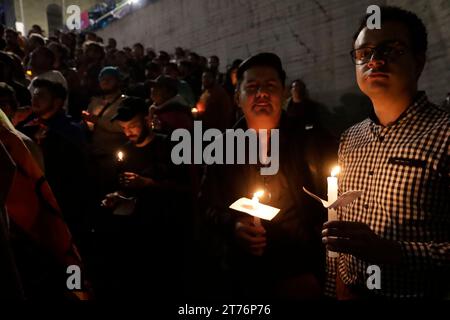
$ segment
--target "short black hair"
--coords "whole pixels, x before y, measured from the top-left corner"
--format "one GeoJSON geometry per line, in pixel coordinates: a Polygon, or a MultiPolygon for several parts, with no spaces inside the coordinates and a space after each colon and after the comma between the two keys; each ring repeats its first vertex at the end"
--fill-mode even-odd
{"type": "Polygon", "coordinates": [[[140,47],[144,52],[144,46],[140,43],[136,43],[132,46],[135,47],[140,47]]]}
{"type": "Polygon", "coordinates": [[[32,82],[32,86],[35,88],[46,88],[51,94],[54,98],[58,98],[64,101],[66,101],[65,100],[67,96],[67,91],[61,83],[51,81],[44,79],[36,79],[32,82]]]}
{"type": "Polygon", "coordinates": [[[3,97],[7,97],[9,100],[9,104],[11,108],[15,111],[17,110],[18,106],[18,102],[16,98],[16,94],[14,89],[6,83],[4,82],[0,82],[0,96],[3,97]]]}
{"type": "Polygon", "coordinates": [[[53,52],[47,47],[43,46],[45,47],[39,47],[33,50],[32,53],[33,54],[42,53],[45,57],[51,66],[52,65],[53,65],[55,60],[55,56],[53,52]]]}
{"type": "Polygon", "coordinates": [[[285,71],[283,69],[281,59],[276,54],[267,52],[263,52],[250,57],[242,62],[239,66],[237,72],[237,77],[238,81],[237,88],[239,88],[241,83],[243,79],[244,72],[249,69],[255,66],[263,66],[270,67],[276,70],[279,76],[279,78],[283,86],[285,85],[286,75],[285,71]]]}
{"type": "MultiPolygon", "coordinates": [[[[380,6],[381,24],[386,22],[391,21],[399,22],[405,25],[409,31],[412,48],[411,48],[414,53],[426,53],[428,48],[427,31],[425,26],[422,20],[414,13],[404,9],[398,7],[392,6],[380,6]]],[[[353,47],[355,42],[361,31],[365,28],[367,24],[367,19],[373,14],[366,14],[362,19],[360,23],[359,27],[353,37],[353,47]]]]}

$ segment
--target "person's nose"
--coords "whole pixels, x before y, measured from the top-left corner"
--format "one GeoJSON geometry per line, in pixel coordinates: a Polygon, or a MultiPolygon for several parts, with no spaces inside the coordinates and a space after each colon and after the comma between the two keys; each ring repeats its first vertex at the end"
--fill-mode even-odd
{"type": "Polygon", "coordinates": [[[269,93],[267,89],[267,87],[263,86],[259,86],[257,89],[256,96],[260,98],[266,97],[265,98],[269,97],[269,93]]]}
{"type": "Polygon", "coordinates": [[[386,63],[385,58],[377,51],[375,51],[372,55],[367,65],[370,69],[376,69],[382,66],[386,63]]]}

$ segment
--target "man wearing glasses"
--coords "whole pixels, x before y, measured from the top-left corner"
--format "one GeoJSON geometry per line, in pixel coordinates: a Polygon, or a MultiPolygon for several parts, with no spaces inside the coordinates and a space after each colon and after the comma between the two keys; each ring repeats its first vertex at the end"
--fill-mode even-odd
{"type": "Polygon", "coordinates": [[[373,113],[369,118],[347,130],[342,136],[339,151],[339,160],[342,172],[339,178],[339,194],[352,190],[363,190],[363,195],[351,205],[338,210],[339,220],[325,223],[322,232],[322,240],[328,250],[339,252],[339,257],[335,259],[328,258],[328,293],[340,299],[371,298],[442,298],[449,292],[450,250],[449,154],[449,114],[429,102],[424,92],[418,91],[418,80],[424,68],[427,46],[427,31],[421,20],[413,13],[394,7],[381,7],[382,28],[370,30],[366,26],[367,16],[354,36],[352,55],[359,87],[373,102],[373,113]],[[380,284],[370,291],[367,269],[372,264],[380,267],[380,284]]]}

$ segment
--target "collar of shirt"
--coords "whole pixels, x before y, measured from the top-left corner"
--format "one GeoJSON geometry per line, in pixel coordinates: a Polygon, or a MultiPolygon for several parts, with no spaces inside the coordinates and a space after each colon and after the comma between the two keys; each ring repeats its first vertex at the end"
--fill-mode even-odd
{"type": "Polygon", "coordinates": [[[392,130],[394,130],[399,127],[406,123],[409,119],[413,118],[421,109],[429,103],[426,93],[423,91],[419,91],[413,101],[414,101],[398,118],[397,120],[393,122],[386,126],[381,125],[375,113],[373,107],[368,115],[370,120],[369,124],[369,128],[374,138],[378,138],[381,142],[387,134],[392,130]]]}

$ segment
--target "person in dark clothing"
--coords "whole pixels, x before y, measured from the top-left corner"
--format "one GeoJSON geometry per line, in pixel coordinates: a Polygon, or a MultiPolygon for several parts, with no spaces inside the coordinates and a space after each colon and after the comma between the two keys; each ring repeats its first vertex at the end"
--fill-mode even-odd
{"type": "MultiPolygon", "coordinates": [[[[275,150],[270,151],[272,157],[279,156],[280,170],[274,175],[260,175],[262,164],[212,165],[207,167],[200,198],[203,216],[202,243],[208,243],[209,261],[202,263],[209,268],[209,277],[205,282],[214,284],[234,297],[308,299],[321,297],[325,256],[320,240],[320,228],[325,219],[325,212],[311,199],[301,191],[302,186],[314,189],[312,166],[320,166],[321,163],[308,164],[305,157],[306,153],[319,153],[318,149],[304,147],[316,145],[306,141],[314,139],[289,119],[281,110],[285,76],[279,57],[270,53],[262,53],[249,58],[241,64],[238,71],[237,99],[245,117],[238,122],[236,128],[262,130],[279,130],[279,153],[275,150]],[[256,224],[251,216],[229,209],[232,203],[242,197],[250,198],[257,189],[263,189],[265,197],[260,202],[282,209],[272,221],[261,221],[261,225],[256,224]],[[222,270],[214,269],[214,263],[222,264],[222,270]],[[221,288],[219,278],[226,280],[226,286],[221,288]]],[[[218,293],[207,286],[206,292],[213,295],[218,293]]]]}
{"type": "Polygon", "coordinates": [[[287,112],[288,116],[293,118],[298,121],[302,123],[308,130],[319,126],[319,104],[315,102],[310,99],[307,90],[306,85],[301,79],[297,79],[292,81],[290,90],[291,96],[288,100],[287,112]]]}
{"type": "Polygon", "coordinates": [[[123,164],[120,168],[118,191],[107,195],[103,203],[104,207],[114,210],[108,227],[113,237],[108,247],[113,250],[105,260],[114,259],[115,266],[108,271],[114,272],[115,283],[113,284],[115,297],[123,293],[125,297],[141,295],[149,289],[158,290],[158,295],[175,294],[174,290],[178,285],[184,246],[177,241],[173,243],[165,240],[169,228],[177,235],[184,235],[186,221],[189,217],[188,174],[183,167],[173,166],[170,157],[170,147],[167,137],[155,133],[149,128],[146,120],[147,108],[143,100],[135,97],[126,97],[112,120],[118,123],[129,140],[121,149],[123,153],[123,164]],[[179,273],[171,274],[174,269],[179,273]]]}
{"type": "Polygon", "coordinates": [[[56,199],[62,211],[64,217],[76,241],[80,241],[85,229],[85,219],[91,204],[90,197],[92,193],[89,188],[93,185],[89,181],[88,161],[86,140],[82,129],[71,122],[62,109],[67,94],[65,89],[61,84],[37,78],[34,82],[34,88],[32,100],[32,109],[36,118],[22,127],[22,132],[31,138],[41,147],[44,159],[46,177],[55,194],[56,199]]]}
{"type": "Polygon", "coordinates": [[[184,98],[178,94],[178,82],[177,80],[167,76],[161,75],[156,80],[150,81],[151,85],[151,98],[153,102],[149,109],[149,117],[153,130],[165,134],[169,134],[174,130],[180,128],[191,129],[193,122],[191,109],[187,104],[184,98]]]}
{"type": "Polygon", "coordinates": [[[28,89],[19,82],[15,81],[14,76],[14,71],[13,67],[14,63],[13,59],[6,53],[0,51],[0,82],[5,82],[9,85],[15,90],[17,98],[19,103],[19,107],[23,108],[27,107],[27,108],[31,106],[31,95],[28,89]]]}

